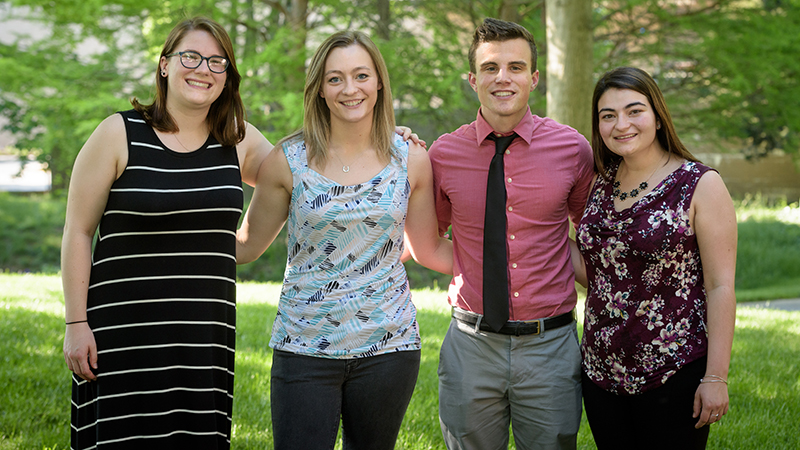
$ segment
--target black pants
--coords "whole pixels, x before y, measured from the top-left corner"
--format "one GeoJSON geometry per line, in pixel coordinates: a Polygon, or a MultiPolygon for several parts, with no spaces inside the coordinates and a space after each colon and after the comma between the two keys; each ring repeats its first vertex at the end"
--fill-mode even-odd
{"type": "Polygon", "coordinates": [[[274,445],[275,450],[314,450],[333,449],[341,419],[343,450],[390,450],[394,447],[406,409],[412,396],[420,365],[420,351],[401,351],[355,359],[331,359],[274,351],[271,375],[271,404],[274,445]]]}
{"type": "Polygon", "coordinates": [[[695,429],[698,418],[692,418],[694,397],[706,367],[706,358],[704,357],[683,367],[662,386],[639,395],[617,395],[600,388],[596,385],[583,373],[582,384],[585,410],[598,450],[611,449],[619,450],[630,449],[645,449],[696,450],[705,449],[710,426],[695,429]]]}

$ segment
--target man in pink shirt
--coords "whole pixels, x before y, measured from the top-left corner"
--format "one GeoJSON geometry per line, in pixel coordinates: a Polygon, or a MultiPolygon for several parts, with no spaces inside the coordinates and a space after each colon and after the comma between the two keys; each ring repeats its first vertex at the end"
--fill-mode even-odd
{"type": "Polygon", "coordinates": [[[577,224],[582,215],[593,175],[592,151],[586,138],[570,127],[531,114],[528,100],[538,81],[535,43],[529,31],[516,24],[489,18],[476,30],[469,54],[469,81],[482,104],[475,121],[439,138],[430,149],[440,234],[451,226],[454,246],[454,278],[449,288],[449,301],[453,308],[453,319],[442,346],[439,369],[440,423],[448,449],[486,449],[507,448],[510,422],[518,449],[574,449],[581,416],[580,357],[574,312],[576,294],[568,241],[569,217],[577,224]],[[485,219],[501,218],[505,211],[495,250],[505,247],[498,277],[483,274],[499,263],[484,263],[484,246],[485,219]],[[506,199],[498,214],[486,214],[487,177],[497,147],[506,199]],[[499,289],[484,286],[484,279],[501,279],[501,320],[484,317],[484,299],[499,289]],[[506,150],[495,146],[495,138],[514,135],[506,150]]]}

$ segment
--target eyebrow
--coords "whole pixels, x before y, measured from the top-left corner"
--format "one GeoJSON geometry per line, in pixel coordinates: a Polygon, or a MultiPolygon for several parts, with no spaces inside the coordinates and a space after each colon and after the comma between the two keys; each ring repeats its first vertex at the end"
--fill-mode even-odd
{"type": "MultiPolygon", "coordinates": [[[[371,70],[368,66],[360,66],[353,69],[352,72],[356,72],[364,70],[371,72],[372,72],[372,68],[371,70]]],[[[333,69],[326,72],[325,73],[326,76],[332,73],[345,73],[341,70],[337,69],[333,69]]]]}
{"type": "MultiPolygon", "coordinates": [[[[527,67],[528,63],[524,60],[519,60],[521,61],[512,61],[508,62],[508,65],[521,65],[527,67]]],[[[493,61],[487,61],[480,65],[481,69],[487,66],[495,66],[499,65],[499,64],[493,61]]]]}
{"type": "MultiPolygon", "coordinates": [[[[633,102],[625,106],[623,109],[628,109],[634,106],[641,106],[646,107],[648,106],[641,102],[636,101],[638,102],[633,102]]],[[[598,113],[605,111],[615,112],[616,111],[612,108],[603,108],[598,111],[598,113]]]]}

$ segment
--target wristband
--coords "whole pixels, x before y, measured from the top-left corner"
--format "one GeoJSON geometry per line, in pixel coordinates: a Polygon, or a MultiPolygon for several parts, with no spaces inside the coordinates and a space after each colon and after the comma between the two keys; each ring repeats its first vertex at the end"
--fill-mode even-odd
{"type": "Polygon", "coordinates": [[[88,320],[78,320],[80,321],[65,322],[66,325],[68,325],[80,323],[88,322],[88,320]]]}

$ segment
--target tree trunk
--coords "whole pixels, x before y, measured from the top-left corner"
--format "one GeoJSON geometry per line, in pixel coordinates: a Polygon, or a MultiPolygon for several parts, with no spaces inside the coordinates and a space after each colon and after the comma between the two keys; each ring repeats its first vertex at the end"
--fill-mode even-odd
{"type": "Polygon", "coordinates": [[[377,36],[381,39],[388,41],[390,38],[390,28],[389,26],[391,22],[390,7],[390,0],[377,0],[377,7],[379,16],[379,20],[377,26],[377,36]]]}
{"type": "Polygon", "coordinates": [[[591,0],[546,0],[547,30],[547,116],[559,122],[573,127],[589,139],[591,135],[591,108],[593,55],[591,29],[591,0]]]}
{"type": "Polygon", "coordinates": [[[521,19],[518,9],[517,0],[502,0],[499,8],[498,15],[498,19],[510,22],[519,23],[521,19]]]}

